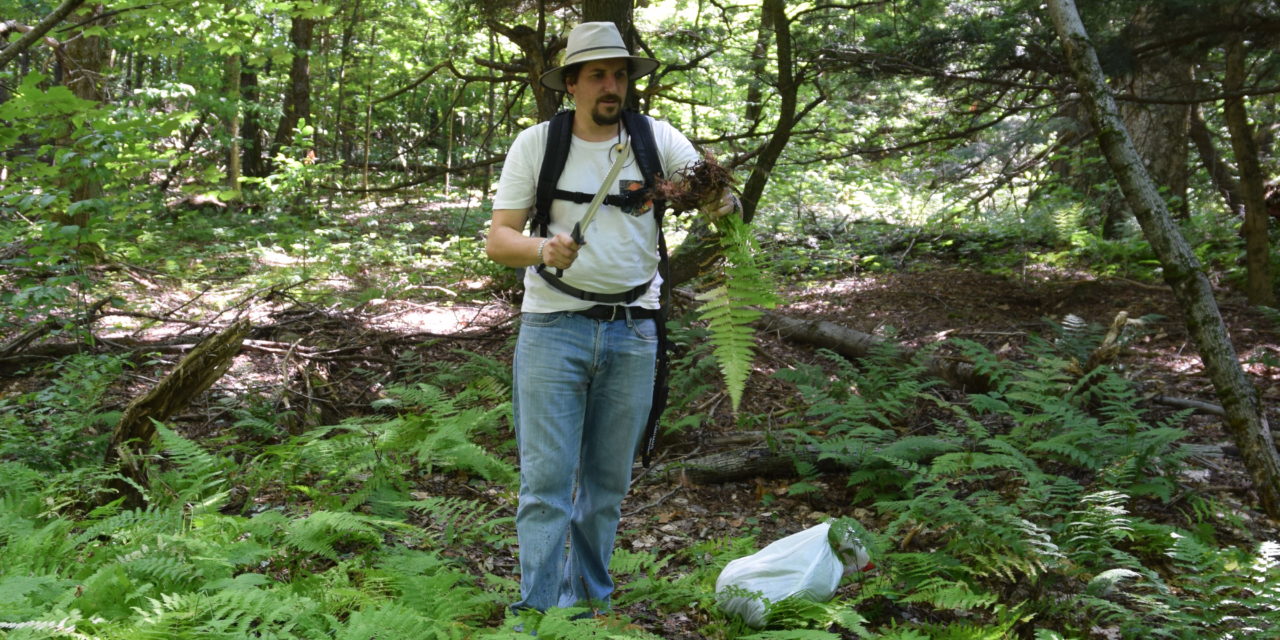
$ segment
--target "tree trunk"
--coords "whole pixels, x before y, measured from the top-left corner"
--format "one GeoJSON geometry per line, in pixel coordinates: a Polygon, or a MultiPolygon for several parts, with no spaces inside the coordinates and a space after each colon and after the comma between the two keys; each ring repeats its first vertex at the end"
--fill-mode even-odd
{"type": "MultiPolygon", "coordinates": [[[[887,344],[882,338],[821,320],[807,320],[795,318],[773,311],[763,311],[763,316],[754,324],[761,332],[773,332],[785,339],[831,350],[851,360],[867,357],[877,348],[887,344]]],[[[949,386],[971,393],[980,393],[991,389],[991,381],[967,362],[951,359],[928,356],[920,362],[930,375],[946,382],[949,386]]],[[[917,356],[913,350],[895,345],[899,358],[904,364],[913,361],[917,356]]]]}
{"type": "Polygon", "coordinates": [[[333,146],[331,152],[332,157],[336,159],[350,160],[353,148],[350,133],[351,129],[344,120],[348,87],[347,68],[350,63],[352,55],[352,44],[361,15],[362,0],[356,0],[352,5],[349,19],[345,22],[340,42],[337,99],[334,115],[334,127],[332,137],[333,146]]]}
{"type": "Polygon", "coordinates": [[[1246,251],[1246,294],[1250,305],[1275,306],[1275,295],[1271,284],[1268,228],[1269,218],[1265,201],[1264,182],[1252,128],[1249,122],[1243,96],[1231,94],[1243,91],[1245,83],[1245,52],[1241,34],[1234,34],[1228,42],[1226,52],[1226,68],[1223,87],[1228,96],[1224,100],[1224,114],[1239,172],[1239,183],[1244,211],[1243,233],[1246,251]]]}
{"type": "Polygon", "coordinates": [[[296,127],[302,120],[310,121],[310,53],[313,43],[315,19],[305,18],[299,15],[292,18],[290,32],[292,58],[288,84],[283,107],[283,112],[279,125],[276,130],[272,150],[272,158],[283,147],[292,143],[296,127]]]}
{"type": "Polygon", "coordinates": [[[142,460],[149,451],[151,441],[155,435],[155,422],[162,422],[183,409],[197,396],[205,391],[224,374],[231,365],[251,327],[249,320],[240,320],[218,334],[201,343],[179,362],[171,372],[150,390],[130,403],[126,408],[112,434],[105,461],[108,466],[120,461],[122,474],[134,483],[118,482],[113,485],[133,508],[142,506],[143,500],[135,485],[146,486],[146,475],[142,460]]]}
{"type": "Polygon", "coordinates": [[[1048,8],[1073,75],[1094,122],[1104,154],[1116,176],[1128,203],[1162,265],[1165,278],[1186,314],[1189,332],[1199,351],[1207,373],[1227,414],[1226,427],[1239,448],[1264,510],[1271,518],[1280,518],[1280,462],[1255,390],[1241,368],[1214,299],[1210,283],[1168,212],[1165,202],[1158,193],[1120,119],[1114,98],[1109,92],[1096,54],[1088,40],[1073,0],[1049,0],[1048,8]]]}
{"type": "Polygon", "coordinates": [[[240,85],[241,77],[240,58],[238,54],[233,54],[226,57],[224,64],[224,92],[227,96],[229,113],[227,115],[227,132],[229,140],[226,158],[227,164],[227,188],[234,192],[237,200],[241,199],[241,148],[240,139],[241,117],[240,101],[241,89],[240,85]]]}
{"type": "Polygon", "coordinates": [[[1222,197],[1227,208],[1231,215],[1243,218],[1244,208],[1240,187],[1233,176],[1230,168],[1218,152],[1210,131],[1202,116],[1200,109],[1197,105],[1192,111],[1189,134],[1196,147],[1199,156],[1215,188],[1222,197]]]}
{"type": "MultiPolygon", "coordinates": [[[[1188,176],[1187,169],[1188,137],[1191,107],[1189,101],[1194,92],[1193,65],[1187,57],[1180,55],[1163,55],[1156,58],[1142,58],[1128,83],[1129,92],[1142,98],[1180,100],[1188,102],[1165,104],[1154,104],[1142,102],[1125,102],[1120,105],[1120,114],[1137,150],[1154,182],[1163,192],[1164,197],[1175,217],[1184,218],[1190,214],[1187,199],[1188,176]]],[[[1161,9],[1153,5],[1142,5],[1133,19],[1145,33],[1155,33],[1161,9]]]]}
{"type": "Polygon", "coordinates": [[[648,478],[668,480],[675,477],[696,484],[714,484],[759,478],[791,478],[799,476],[797,463],[806,463],[824,473],[845,472],[855,470],[851,465],[829,459],[821,459],[815,447],[797,447],[793,444],[778,448],[756,447],[719,452],[691,459],[661,465],[648,474],[648,478]]]}
{"type": "Polygon", "coordinates": [[[748,81],[747,95],[744,110],[744,119],[754,132],[759,128],[761,119],[764,112],[765,92],[765,74],[767,67],[770,45],[772,38],[773,25],[771,19],[773,14],[762,7],[760,24],[757,30],[757,38],[752,54],[751,72],[748,81]]]}
{"type": "MultiPolygon", "coordinates": [[[[106,38],[98,35],[86,35],[83,29],[76,29],[62,47],[62,57],[66,72],[63,83],[73,94],[82,99],[99,104],[105,100],[103,76],[106,69],[110,67],[112,50],[106,38]]],[[[72,203],[102,198],[101,168],[95,166],[72,174],[67,181],[70,191],[70,199],[72,203]]],[[[63,224],[74,225],[86,230],[90,225],[93,207],[84,207],[74,214],[57,213],[51,217],[63,224]]],[[[100,18],[89,26],[103,26],[110,20],[102,17],[106,10],[104,4],[96,4],[76,16],[82,19],[100,18]]],[[[101,259],[104,253],[101,247],[94,243],[82,243],[78,249],[81,254],[96,260],[101,259]]]]}
{"type": "MultiPolygon", "coordinates": [[[[772,134],[756,157],[755,165],[742,190],[743,221],[750,222],[778,159],[785,148],[800,117],[798,106],[798,93],[802,82],[795,75],[789,18],[786,13],[786,3],[782,0],[765,0],[761,6],[762,20],[773,25],[776,43],[777,83],[775,87],[779,100],[779,114],[772,134]]],[[[672,255],[670,270],[672,287],[678,286],[697,276],[717,258],[719,250],[718,243],[704,216],[698,216],[688,235],[672,255]]]]}
{"type": "Polygon", "coordinates": [[[545,8],[540,1],[538,7],[539,12],[536,29],[521,25],[509,27],[494,20],[489,21],[490,28],[504,36],[519,48],[526,61],[529,80],[537,108],[539,121],[549,120],[559,109],[560,97],[557,92],[542,86],[539,80],[544,72],[554,66],[555,55],[567,44],[564,38],[558,38],[544,46],[543,42],[546,33],[545,8]]]}
{"type": "Polygon", "coordinates": [[[255,108],[259,105],[259,90],[257,70],[247,66],[242,57],[240,82],[242,101],[245,106],[242,133],[243,144],[242,167],[244,175],[252,177],[266,177],[268,173],[263,151],[263,137],[259,109],[255,108]]]}

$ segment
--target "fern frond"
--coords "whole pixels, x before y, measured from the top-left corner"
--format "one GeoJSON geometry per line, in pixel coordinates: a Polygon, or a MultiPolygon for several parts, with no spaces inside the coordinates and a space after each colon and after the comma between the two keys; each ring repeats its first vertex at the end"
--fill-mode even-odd
{"type": "Polygon", "coordinates": [[[287,545],[305,553],[321,556],[336,561],[340,555],[335,545],[341,542],[365,545],[380,546],[382,541],[380,530],[407,528],[405,523],[371,517],[349,512],[317,511],[304,518],[293,521],[289,526],[284,541],[287,545]]]}
{"type": "MultiPolygon", "coordinates": [[[[233,465],[229,460],[206,451],[196,443],[180,435],[161,423],[156,422],[156,435],[166,455],[175,467],[173,472],[159,474],[157,479],[160,484],[169,485],[179,503],[206,502],[206,499],[225,490],[227,484],[225,474],[233,465]]],[[[216,503],[205,504],[205,510],[216,510],[216,503]]]]}
{"type": "Polygon", "coordinates": [[[720,366],[734,411],[738,409],[752,366],[755,337],[751,326],[762,314],[756,307],[769,308],[776,306],[778,300],[774,287],[757,264],[755,256],[758,247],[749,225],[738,218],[730,216],[722,219],[720,243],[725,260],[724,283],[696,297],[704,303],[698,309],[700,316],[708,325],[711,341],[714,346],[713,354],[720,366]]]}
{"type": "Polygon", "coordinates": [[[974,590],[972,586],[964,582],[959,582],[936,576],[925,580],[916,586],[915,592],[901,599],[900,602],[916,602],[927,603],[940,610],[966,610],[989,608],[999,600],[995,594],[974,590]]]}
{"type": "Polygon", "coordinates": [[[422,531],[428,533],[428,539],[442,546],[471,541],[483,541],[493,537],[498,530],[510,524],[510,518],[495,517],[500,509],[478,501],[452,497],[426,496],[415,494],[418,500],[389,502],[390,506],[417,511],[423,515],[422,531]]]}

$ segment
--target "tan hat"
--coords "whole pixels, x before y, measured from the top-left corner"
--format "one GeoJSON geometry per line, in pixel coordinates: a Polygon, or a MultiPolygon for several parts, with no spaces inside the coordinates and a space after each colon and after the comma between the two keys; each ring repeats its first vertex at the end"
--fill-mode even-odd
{"type": "Polygon", "coordinates": [[[658,61],[650,58],[633,56],[627,48],[616,25],[607,22],[589,22],[578,25],[570,32],[562,65],[545,72],[540,78],[541,85],[564,93],[567,89],[563,80],[563,72],[565,67],[594,60],[623,58],[630,59],[632,71],[629,79],[633,80],[653,72],[659,65],[658,61]]]}

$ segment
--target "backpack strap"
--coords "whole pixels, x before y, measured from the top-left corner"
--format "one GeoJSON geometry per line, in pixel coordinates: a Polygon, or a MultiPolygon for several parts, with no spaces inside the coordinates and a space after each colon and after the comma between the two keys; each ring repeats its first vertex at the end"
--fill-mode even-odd
{"type": "MultiPolygon", "coordinates": [[[[669,307],[670,281],[669,259],[662,223],[666,207],[666,201],[654,200],[653,211],[658,232],[659,270],[663,280],[659,312],[655,321],[658,342],[652,403],[642,439],[643,447],[641,454],[643,467],[649,468],[652,462],[652,453],[655,447],[659,421],[666,408],[669,394],[670,345],[667,334],[666,312],[669,307]]],[[[656,179],[663,176],[662,167],[650,120],[642,114],[631,112],[623,112],[624,123],[630,135],[634,152],[645,182],[645,191],[651,191],[655,185],[656,179]]]]}
{"type": "Polygon", "coordinates": [[[564,169],[571,144],[574,110],[558,112],[549,122],[547,140],[536,190],[534,213],[531,223],[531,232],[540,237],[549,237],[550,210],[560,176],[564,169]]]}
{"type": "MultiPolygon", "coordinates": [[[[565,111],[555,115],[549,123],[547,142],[537,187],[532,231],[543,238],[549,236],[550,210],[552,201],[558,199],[582,203],[590,202],[594,194],[576,193],[558,189],[557,184],[566,163],[571,143],[573,111],[565,111]]],[[[652,128],[647,117],[639,113],[623,111],[623,124],[630,137],[632,149],[644,179],[645,188],[629,194],[607,196],[604,202],[616,206],[623,206],[639,201],[650,189],[661,172],[661,165],[657,155],[652,128]]],[[[536,266],[536,271],[550,286],[563,293],[585,301],[608,304],[629,304],[640,298],[649,289],[652,279],[624,292],[616,293],[599,293],[582,290],[567,284],[557,275],[548,270],[545,264],[536,266]]],[[[654,201],[652,209],[661,239],[661,221],[665,201],[654,201]]],[[[660,242],[660,269],[665,260],[665,242],[660,242]]]]}

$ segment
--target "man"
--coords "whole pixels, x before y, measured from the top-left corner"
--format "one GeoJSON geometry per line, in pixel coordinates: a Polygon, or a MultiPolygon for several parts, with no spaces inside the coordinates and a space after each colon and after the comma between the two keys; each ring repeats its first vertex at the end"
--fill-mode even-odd
{"type": "MultiPolygon", "coordinates": [[[[521,478],[516,524],[520,549],[521,595],[513,610],[607,604],[614,585],[607,571],[619,522],[621,502],[630,485],[632,463],[651,407],[658,342],[656,321],[661,281],[656,248],[659,231],[653,208],[646,203],[601,206],[579,244],[570,233],[589,205],[564,199],[553,200],[545,236],[523,234],[536,199],[537,183],[548,141],[548,122],[523,130],[509,151],[495,195],[486,253],[499,264],[525,269],[521,327],[515,352],[513,402],[521,478]]],[[[653,72],[658,61],[631,55],[613,22],[581,23],[569,36],[563,65],[543,74],[542,85],[571,94],[574,101],[571,144],[557,188],[580,194],[596,194],[620,155],[624,164],[608,192],[621,195],[644,181],[622,113],[633,80],[653,72]]],[[[690,142],[667,123],[648,120],[664,176],[670,176],[700,159],[690,142]]],[[[710,215],[722,215],[733,209],[736,200],[728,192],[710,215]]]]}

